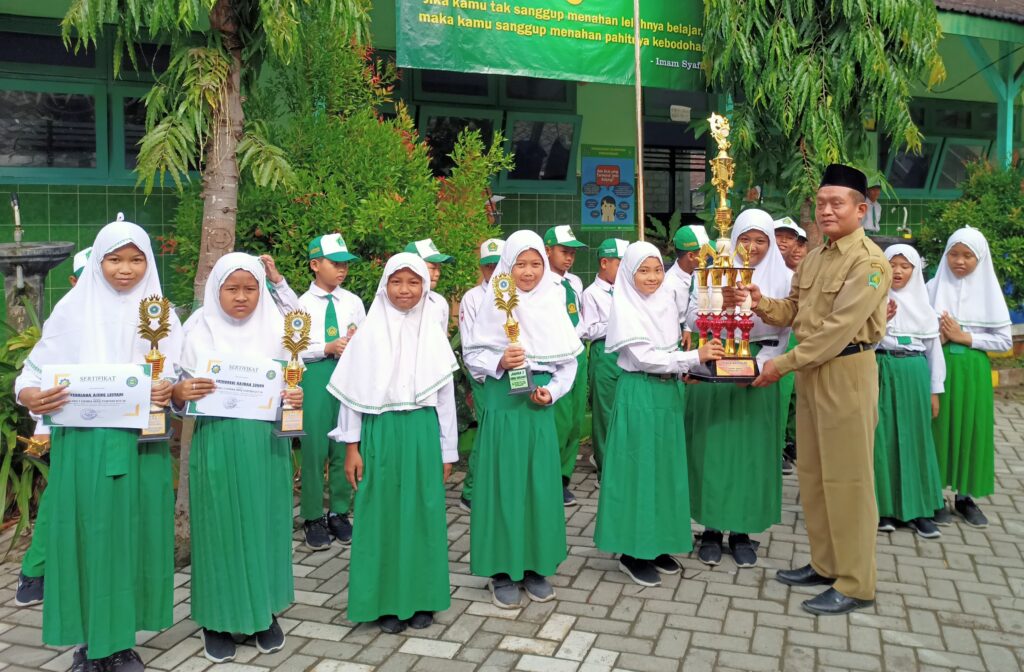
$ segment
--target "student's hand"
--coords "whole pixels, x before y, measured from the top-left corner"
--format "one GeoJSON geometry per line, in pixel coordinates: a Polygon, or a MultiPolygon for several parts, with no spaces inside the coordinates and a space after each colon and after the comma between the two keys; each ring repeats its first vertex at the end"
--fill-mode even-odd
{"type": "Polygon", "coordinates": [[[346,478],[348,482],[352,487],[354,491],[358,491],[358,483],[362,481],[364,464],[358,449],[359,443],[348,443],[344,465],[346,478]]]}
{"type": "Polygon", "coordinates": [[[933,419],[937,418],[939,413],[940,407],[940,400],[938,394],[931,394],[931,411],[933,419]]]}
{"type": "Polygon", "coordinates": [[[33,414],[40,415],[51,414],[63,407],[69,399],[69,389],[65,386],[57,386],[44,390],[36,387],[23,389],[19,396],[20,403],[28,408],[33,414]]]}
{"type": "Polygon", "coordinates": [[[451,475],[453,467],[452,463],[444,463],[443,466],[443,482],[447,482],[451,475]]]}
{"type": "Polygon", "coordinates": [[[339,338],[326,344],[324,350],[325,355],[337,358],[343,353],[347,345],[349,338],[339,338]]]}
{"type": "Polygon", "coordinates": [[[506,350],[500,361],[501,368],[505,370],[520,368],[526,363],[525,351],[520,345],[510,345],[506,350]]]}
{"type": "Polygon", "coordinates": [[[685,351],[690,351],[692,342],[692,332],[688,331],[684,331],[681,339],[680,344],[681,348],[685,351]]]}
{"type": "Polygon", "coordinates": [[[945,342],[951,342],[971,347],[973,343],[971,334],[964,332],[958,322],[947,312],[944,312],[940,318],[940,334],[945,342]]]}
{"type": "Polygon", "coordinates": [[[892,320],[895,316],[897,312],[897,304],[893,299],[889,299],[887,304],[886,319],[887,322],[892,320]]]}
{"type": "Polygon", "coordinates": [[[161,379],[152,384],[151,393],[151,404],[162,407],[166,407],[170,403],[174,385],[165,379],[161,379]]]}
{"type": "Polygon", "coordinates": [[[718,360],[725,356],[725,352],[722,343],[719,339],[713,339],[698,349],[699,362],[703,363],[718,360]]]}
{"type": "Polygon", "coordinates": [[[777,382],[782,376],[774,363],[774,360],[767,360],[763,366],[760,374],[752,383],[752,387],[766,387],[777,382]]]}
{"type": "Polygon", "coordinates": [[[264,254],[259,257],[266,271],[267,278],[271,283],[276,285],[284,279],[282,274],[277,270],[275,261],[270,255],[264,254]]]}
{"type": "Polygon", "coordinates": [[[303,390],[300,386],[294,389],[286,388],[282,391],[282,399],[290,408],[297,409],[302,407],[303,399],[303,390]]]}
{"type": "Polygon", "coordinates": [[[193,378],[180,381],[173,386],[172,398],[176,406],[182,406],[187,402],[201,399],[213,392],[216,388],[214,383],[211,379],[203,378],[193,378]]]}
{"type": "Polygon", "coordinates": [[[545,387],[537,387],[531,395],[530,399],[534,403],[541,406],[545,406],[552,403],[552,395],[545,387]]]}
{"type": "Polygon", "coordinates": [[[739,294],[739,301],[741,304],[749,293],[751,300],[751,310],[755,309],[759,304],[762,298],[762,294],[759,288],[756,284],[750,284],[746,285],[741,285],[736,289],[739,294]]]}

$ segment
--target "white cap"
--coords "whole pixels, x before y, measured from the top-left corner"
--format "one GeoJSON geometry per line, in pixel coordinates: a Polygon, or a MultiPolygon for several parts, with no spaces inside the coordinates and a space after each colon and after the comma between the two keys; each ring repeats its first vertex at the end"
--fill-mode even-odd
{"type": "Polygon", "coordinates": [[[694,224],[687,227],[693,231],[697,239],[698,243],[702,246],[711,242],[704,226],[700,224],[694,224]]]}
{"type": "Polygon", "coordinates": [[[774,221],[776,231],[777,229],[787,229],[792,231],[800,237],[807,239],[808,237],[806,231],[801,227],[791,218],[787,216],[774,221]]]}
{"type": "Polygon", "coordinates": [[[80,277],[86,266],[91,255],[92,248],[88,247],[75,254],[73,258],[73,273],[76,277],[80,277]]]}
{"type": "Polygon", "coordinates": [[[480,264],[498,263],[505,244],[502,239],[492,238],[484,241],[480,247],[480,264]]]}
{"type": "Polygon", "coordinates": [[[558,225],[550,227],[545,233],[544,238],[544,244],[549,247],[557,245],[568,247],[578,248],[587,247],[582,242],[578,241],[570,225],[558,225]]]}

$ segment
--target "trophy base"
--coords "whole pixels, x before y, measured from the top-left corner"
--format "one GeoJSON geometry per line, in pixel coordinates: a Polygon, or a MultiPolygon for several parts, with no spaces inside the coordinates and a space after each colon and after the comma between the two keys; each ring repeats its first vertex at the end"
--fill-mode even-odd
{"type": "Polygon", "coordinates": [[[532,372],[528,367],[513,369],[507,371],[510,390],[509,395],[522,394],[532,394],[536,387],[532,372]]]}
{"type": "Polygon", "coordinates": [[[307,436],[303,429],[303,413],[302,409],[280,409],[277,421],[272,431],[273,436],[280,438],[300,437],[307,436]]]}
{"type": "Polygon", "coordinates": [[[139,443],[145,443],[166,441],[170,440],[173,433],[170,424],[170,418],[168,410],[165,408],[151,409],[149,416],[149,425],[140,432],[139,443]]]}
{"type": "Polygon", "coordinates": [[[759,370],[756,361],[753,357],[737,357],[733,356],[714,361],[710,361],[690,369],[686,375],[692,378],[703,382],[745,384],[753,382],[759,374],[759,370]]]}

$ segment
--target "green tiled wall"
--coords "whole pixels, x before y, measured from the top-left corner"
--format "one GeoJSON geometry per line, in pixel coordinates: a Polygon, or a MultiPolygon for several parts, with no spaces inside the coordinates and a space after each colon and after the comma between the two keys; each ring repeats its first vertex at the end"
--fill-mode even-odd
{"type": "MultiPolygon", "coordinates": [[[[55,185],[0,185],[0,243],[13,242],[13,211],[9,205],[9,197],[12,192],[18,193],[24,241],[66,241],[74,243],[77,250],[91,245],[100,228],[116,218],[117,212],[123,212],[126,220],[139,224],[153,237],[170,232],[171,222],[178,199],[175,191],[155,189],[147,199],[142,191],[130,187],[55,185]]],[[[70,287],[68,280],[72,265],[70,258],[49,273],[46,284],[46,313],[70,287]]],[[[160,243],[154,239],[153,243],[162,279],[167,277],[170,256],[161,254],[160,243]]],[[[6,308],[0,300],[0,311],[6,316],[6,308]]]]}
{"type": "Polygon", "coordinates": [[[928,221],[932,206],[938,201],[934,199],[927,200],[923,199],[903,199],[899,201],[882,199],[879,200],[882,206],[881,234],[894,236],[898,235],[897,228],[903,224],[904,212],[905,207],[907,214],[907,223],[911,230],[916,236],[924,223],[928,221]]]}

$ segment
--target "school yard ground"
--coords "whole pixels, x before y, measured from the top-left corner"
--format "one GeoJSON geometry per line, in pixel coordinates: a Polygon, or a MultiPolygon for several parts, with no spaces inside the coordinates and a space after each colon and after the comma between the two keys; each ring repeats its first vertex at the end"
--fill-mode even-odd
{"type": "MultiPolygon", "coordinates": [[[[661,588],[640,588],[617,570],[617,562],[594,548],[592,537],[599,495],[590,464],[582,459],[572,482],[581,506],[567,510],[570,553],[554,580],[558,600],[509,612],[492,607],[484,580],[468,574],[469,516],[457,508],[462,472],[457,472],[448,488],[452,605],[431,628],[394,635],[381,634],[375,625],[356,626],[345,619],[349,551],[337,547],[313,555],[298,550],[300,535],[295,536],[296,603],[279,619],[288,636],[286,648],[273,656],[259,656],[253,645],[239,646],[237,661],[215,667],[203,658],[197,628],[189,619],[189,569],[176,575],[175,625],[162,633],[141,633],[138,650],[151,670],[231,672],[284,671],[349,672],[454,672],[514,670],[544,672],[751,670],[891,670],[895,671],[968,670],[1003,672],[1024,669],[1024,390],[996,396],[996,495],[982,504],[992,524],[980,532],[959,524],[943,529],[942,539],[925,542],[906,529],[878,537],[879,592],[875,608],[846,617],[814,618],[801,611],[800,603],[815,591],[789,588],[770,579],[777,569],[805,564],[809,556],[795,476],[785,477],[783,521],[758,538],[768,548],[758,567],[738,571],[728,556],[713,570],[688,557],[682,559],[684,575],[664,577],[661,588]]],[[[13,605],[19,564],[10,561],[0,567],[0,669],[63,671],[70,666],[72,652],[41,646],[41,607],[19,609],[13,605]]]]}

